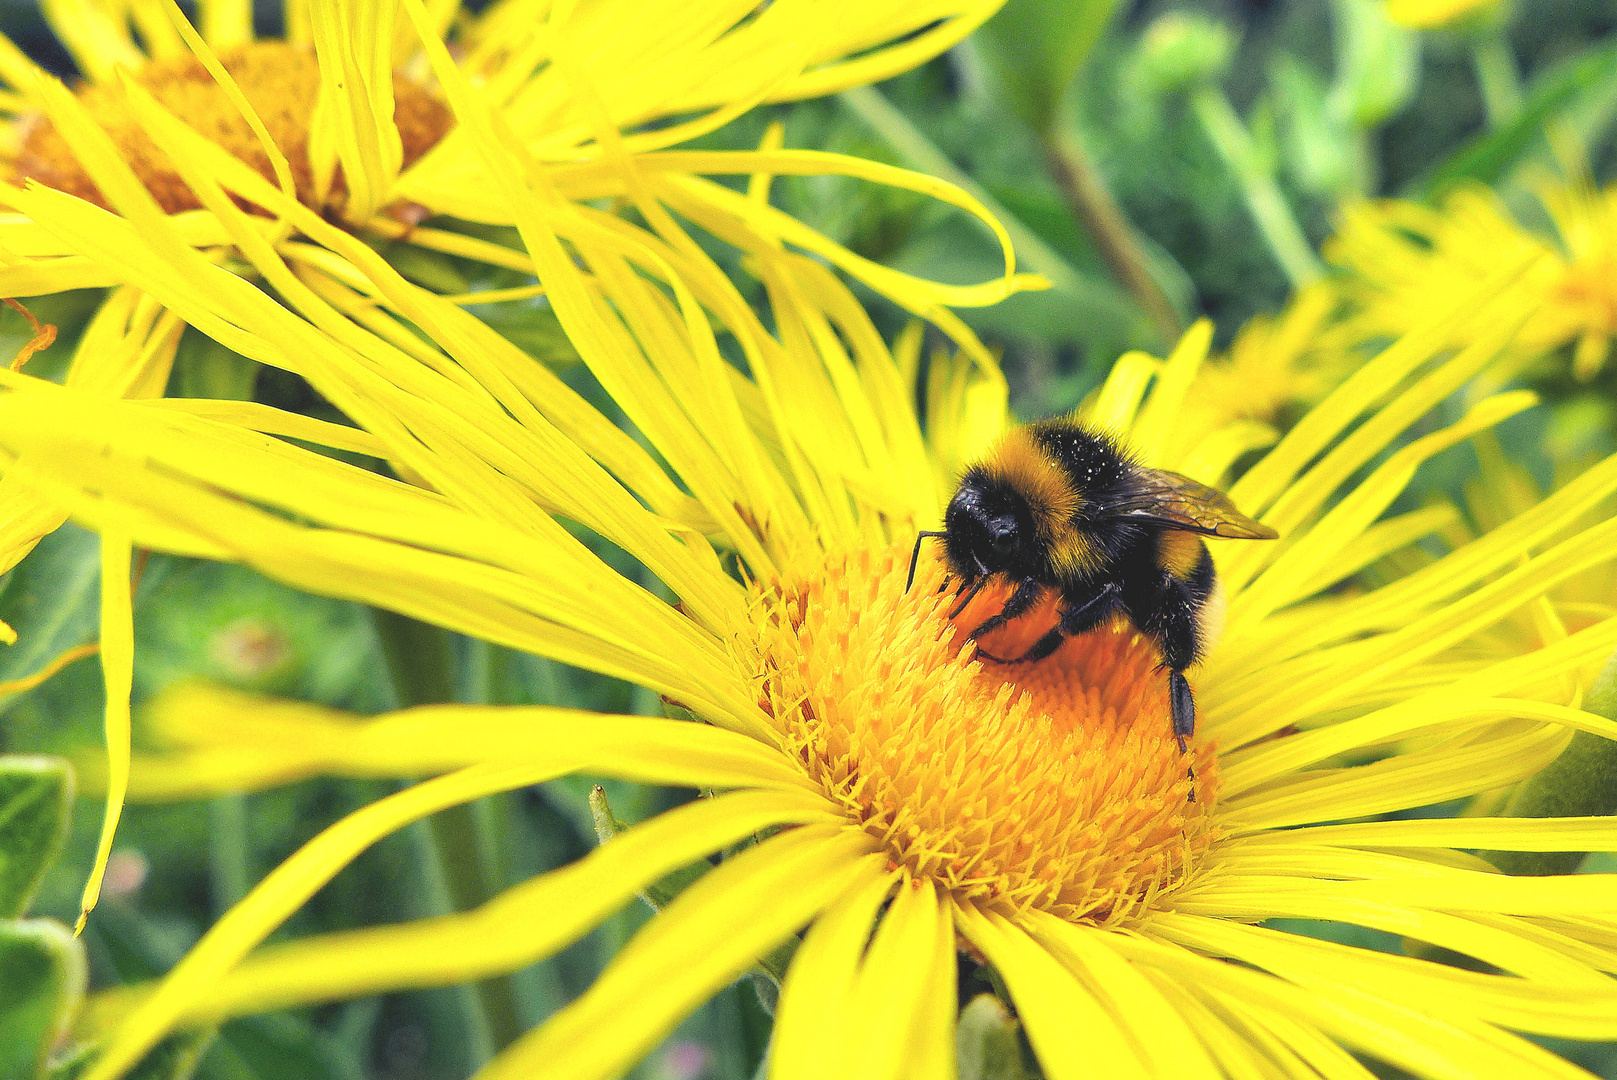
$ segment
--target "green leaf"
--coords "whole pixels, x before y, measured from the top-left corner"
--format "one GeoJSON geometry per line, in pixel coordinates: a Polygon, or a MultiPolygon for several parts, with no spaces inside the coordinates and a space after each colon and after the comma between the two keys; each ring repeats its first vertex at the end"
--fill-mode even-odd
{"type": "MultiPolygon", "coordinates": [[[[1565,750],[1550,764],[1521,784],[1503,811],[1513,817],[1553,817],[1611,815],[1617,812],[1617,743],[1588,732],[1576,732],[1565,750]]],[[[1520,852],[1500,851],[1481,853],[1504,873],[1515,875],[1554,875],[1574,873],[1586,852],[1520,852]]],[[[1585,705],[1589,712],[1617,720],[1617,652],[1613,653],[1591,685],[1585,705]]]]}
{"type": "MultiPolygon", "coordinates": [[[[99,541],[95,535],[69,523],[42,539],[36,548],[0,583],[0,619],[12,625],[19,639],[11,646],[0,646],[0,682],[35,674],[61,653],[97,639],[99,612],[99,541]]],[[[0,716],[21,696],[0,697],[0,716]]]]}
{"type": "MultiPolygon", "coordinates": [[[[168,1037],[147,1053],[134,1067],[124,1074],[124,1080],[189,1080],[214,1039],[214,1030],[208,1030],[188,1032],[168,1037]]],[[[78,1043],[52,1061],[44,1080],[75,1080],[86,1072],[95,1059],[96,1046],[78,1043]]]]}
{"type": "Polygon", "coordinates": [[[59,853],[67,835],[74,787],[70,767],[62,759],[15,755],[0,756],[0,918],[15,918],[24,914],[45,873],[59,853]]]}
{"type": "Polygon", "coordinates": [[[543,299],[536,298],[528,301],[511,301],[495,304],[480,304],[468,309],[501,335],[535,359],[550,366],[560,367],[582,362],[577,349],[562,327],[553,308],[543,299]]]}
{"type": "Polygon", "coordinates": [[[65,926],[52,920],[0,922],[0,1080],[28,1080],[39,1075],[54,1045],[65,1033],[86,987],[86,969],[82,947],[65,926]]]}
{"type": "Polygon", "coordinates": [[[1546,122],[1574,104],[1575,99],[1591,93],[1597,95],[1617,92],[1617,42],[1612,42],[1557,65],[1535,80],[1526,102],[1510,123],[1476,138],[1415,185],[1417,197],[1431,201],[1457,185],[1468,182],[1496,184],[1541,145],[1546,122]]]}
{"type": "Polygon", "coordinates": [[[1040,133],[1050,129],[1062,97],[1118,6],[1116,0],[1011,0],[975,34],[979,53],[1006,102],[1025,121],[1040,133]]]}
{"type": "Polygon", "coordinates": [[[170,387],[171,396],[231,400],[253,400],[261,364],[230,349],[195,329],[187,327],[177,347],[170,387]]]}

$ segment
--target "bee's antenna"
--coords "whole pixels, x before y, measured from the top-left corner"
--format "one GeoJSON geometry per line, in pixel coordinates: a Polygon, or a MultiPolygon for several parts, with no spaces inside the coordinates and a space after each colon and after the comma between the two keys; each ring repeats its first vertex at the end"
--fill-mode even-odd
{"type": "Polygon", "coordinates": [[[947,534],[943,531],[923,531],[918,532],[913,550],[908,572],[905,592],[907,593],[913,584],[921,543],[926,537],[941,537],[947,534]]]}

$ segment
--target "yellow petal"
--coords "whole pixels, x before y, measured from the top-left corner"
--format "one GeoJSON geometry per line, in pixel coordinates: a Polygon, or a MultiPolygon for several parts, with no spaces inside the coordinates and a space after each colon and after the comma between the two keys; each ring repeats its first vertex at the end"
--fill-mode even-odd
{"type": "Polygon", "coordinates": [[[315,936],[255,952],[221,980],[181,1022],[217,1022],[227,1017],[402,989],[469,982],[521,969],[566,947],[634,897],[646,884],[757,832],[779,826],[833,819],[824,801],[806,792],[771,791],[725,794],[687,804],[625,831],[576,862],[511,888],[475,910],[428,920],[315,936]]]}
{"type": "Polygon", "coordinates": [[[1148,1066],[1111,1015],[1070,972],[1024,931],[1000,916],[960,904],[955,918],[962,934],[981,950],[1004,980],[1045,1074],[1054,1080],[1102,1075],[1109,1077],[1148,1077],[1148,1066]]]}
{"type": "Polygon", "coordinates": [[[838,899],[831,903],[809,927],[784,979],[777,1008],[770,1055],[770,1080],[814,1080],[825,1075],[842,1073],[847,1067],[847,1029],[857,1018],[853,1015],[854,991],[862,957],[879,909],[898,880],[897,874],[871,862],[838,899]]]}
{"type": "Polygon", "coordinates": [[[84,888],[75,933],[81,932],[89,914],[98,901],[105,868],[121,813],[129,777],[131,725],[130,710],[134,656],[131,571],[131,544],[127,534],[108,529],[101,537],[101,607],[100,652],[105,685],[105,731],[108,755],[108,779],[106,803],[94,864],[84,888]]]}
{"type": "Polygon", "coordinates": [[[886,856],[869,853],[872,841],[860,831],[837,827],[808,825],[777,835],[729,859],[689,887],[631,940],[582,998],[515,1043],[478,1074],[479,1080],[504,1080],[511,1077],[600,1078],[618,1075],[675,1027],[681,1019],[805,923],[886,856]]]}
{"type": "Polygon", "coordinates": [[[430,780],[370,804],[332,825],[269,873],[243,900],[221,917],[168,975],[153,994],[127,1015],[110,1035],[103,1050],[85,1076],[85,1080],[113,1080],[129,1068],[182,1018],[205,1002],[221,978],[333,876],[377,840],[444,808],[555,778],[577,766],[570,760],[556,757],[542,763],[476,766],[430,780]]]}

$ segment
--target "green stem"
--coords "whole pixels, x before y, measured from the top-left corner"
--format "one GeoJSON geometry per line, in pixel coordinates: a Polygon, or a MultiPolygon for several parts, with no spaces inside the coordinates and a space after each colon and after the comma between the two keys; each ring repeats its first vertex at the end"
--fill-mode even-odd
{"type": "Polygon", "coordinates": [[[209,804],[209,885],[216,919],[245,896],[251,885],[246,797],[238,792],[215,797],[209,804]]]}
{"type": "MultiPolygon", "coordinates": [[[[866,124],[909,167],[947,181],[973,197],[1005,228],[1020,263],[1049,280],[1053,288],[1085,306],[1084,317],[1117,320],[1116,307],[1123,294],[1113,289],[1098,287],[1095,282],[1078,273],[1065,259],[1013,215],[969,175],[962,170],[873,86],[860,86],[839,92],[838,99],[866,124]]],[[[1138,337],[1126,331],[1121,336],[1138,337]]]]}
{"type": "MultiPolygon", "coordinates": [[[[444,893],[436,898],[442,914],[473,909],[493,898],[499,890],[490,807],[485,802],[448,808],[430,817],[423,832],[425,853],[440,872],[444,893]]],[[[374,622],[399,704],[405,707],[456,700],[453,660],[448,632],[391,612],[373,610],[374,622]]],[[[523,1029],[516,991],[509,977],[496,977],[477,983],[467,1008],[468,1044],[479,1065],[521,1036],[523,1029]]]]}
{"type": "Polygon", "coordinates": [[[1471,41],[1471,54],[1490,129],[1499,129],[1511,122],[1521,109],[1524,94],[1519,70],[1501,28],[1492,28],[1475,35],[1471,41]]]}
{"type": "Polygon", "coordinates": [[[1191,105],[1205,133],[1235,178],[1262,237],[1294,288],[1300,288],[1323,277],[1324,270],[1279,188],[1272,173],[1259,158],[1246,128],[1220,88],[1210,82],[1191,92],[1191,105]]]}
{"type": "Polygon", "coordinates": [[[1151,272],[1145,252],[1132,228],[1073,133],[1064,125],[1056,122],[1044,140],[1047,163],[1073,214],[1082,222],[1115,277],[1128,290],[1167,341],[1176,341],[1184,329],[1179,314],[1151,272]]]}

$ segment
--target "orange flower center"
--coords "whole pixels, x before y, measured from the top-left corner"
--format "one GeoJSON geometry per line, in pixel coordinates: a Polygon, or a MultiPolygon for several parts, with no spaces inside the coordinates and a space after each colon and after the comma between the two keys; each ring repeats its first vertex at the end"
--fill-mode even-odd
{"type": "MultiPolygon", "coordinates": [[[[319,196],[309,150],[310,123],[320,86],[319,66],[312,48],[277,42],[261,42],[222,52],[219,58],[290,164],[300,202],[334,218],[340,216],[348,192],[339,170],[323,199],[319,196]]],[[[133,78],[176,116],[269,179],[275,178],[269,158],[254,132],[199,60],[189,54],[148,63],[133,78]]],[[[86,85],[77,92],[80,100],[112,138],[123,160],[131,166],[167,213],[200,208],[201,204],[157,145],[147,136],[125,104],[121,91],[112,85],[86,85]]],[[[14,184],[31,179],[107,208],[107,203],[60,133],[42,116],[25,129],[16,157],[9,164],[14,184]]],[[[417,160],[447,132],[453,120],[447,107],[426,88],[394,74],[395,120],[400,132],[405,167],[417,160]]]]}
{"type": "MultiPolygon", "coordinates": [[[[1154,646],[1121,621],[1068,641],[1036,664],[1000,664],[979,659],[965,635],[1004,604],[1010,586],[990,585],[951,624],[946,617],[956,603],[937,562],[924,561],[907,593],[908,547],[852,553],[788,580],[756,597],[764,701],[793,753],[833,800],[915,877],[935,880],[965,901],[1011,912],[1035,907],[1069,920],[1108,925],[1127,923],[1179,884],[1213,839],[1211,807],[1217,784],[1217,756],[1204,741],[1182,755],[1171,732],[1166,681],[1154,646]]],[[[1016,657],[1055,622],[1058,598],[1049,594],[1035,612],[984,638],[984,649],[994,656],[1016,657]]]]}

